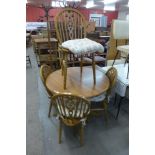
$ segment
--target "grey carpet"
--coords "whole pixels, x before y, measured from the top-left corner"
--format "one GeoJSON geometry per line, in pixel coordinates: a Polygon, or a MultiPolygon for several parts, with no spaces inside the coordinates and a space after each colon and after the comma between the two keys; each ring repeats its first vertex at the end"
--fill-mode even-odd
{"type": "Polygon", "coordinates": [[[27,67],[27,154],[30,155],[62,155],[60,154],[67,155],[106,155],[129,155],[129,114],[128,101],[124,101],[122,105],[118,120],[115,120],[114,118],[116,114],[116,109],[113,105],[113,99],[111,102],[109,108],[109,118],[108,125],[105,124],[103,117],[98,117],[90,118],[85,128],[84,133],[84,146],[80,148],[79,137],[78,132],[75,136],[73,133],[73,129],[68,127],[63,126],[62,144],[58,144],[58,121],[55,117],[47,118],[48,110],[48,99],[47,94],[39,77],[39,72],[33,52],[31,47],[27,51],[30,55],[32,62],[32,68],[27,67]]]}
{"type": "Polygon", "coordinates": [[[43,128],[40,121],[38,113],[40,104],[38,86],[38,68],[35,59],[35,57],[32,51],[32,48],[27,48],[27,55],[29,55],[31,60],[32,65],[32,69],[29,64],[27,64],[26,73],[26,138],[27,136],[26,141],[27,155],[44,155],[43,148],[43,128]]]}

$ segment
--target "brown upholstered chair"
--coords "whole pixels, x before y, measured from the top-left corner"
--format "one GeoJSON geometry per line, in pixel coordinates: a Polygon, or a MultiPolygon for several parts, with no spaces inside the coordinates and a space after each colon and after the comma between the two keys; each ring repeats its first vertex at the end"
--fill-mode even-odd
{"type": "Polygon", "coordinates": [[[50,117],[50,115],[52,107],[51,97],[54,95],[47,89],[46,84],[46,80],[49,74],[52,73],[52,68],[49,66],[45,64],[43,64],[40,68],[40,76],[46,90],[48,94],[49,100],[50,98],[50,103],[48,117],[50,117]]]}
{"type": "Polygon", "coordinates": [[[80,124],[81,125],[80,132],[80,143],[82,146],[83,142],[83,128],[88,115],[90,111],[90,103],[86,98],[75,95],[69,93],[66,93],[62,94],[58,94],[53,96],[52,99],[53,103],[56,107],[59,115],[60,124],[59,129],[59,143],[61,143],[61,137],[62,127],[62,123],[63,123],[68,126],[75,126],[80,124]]]}

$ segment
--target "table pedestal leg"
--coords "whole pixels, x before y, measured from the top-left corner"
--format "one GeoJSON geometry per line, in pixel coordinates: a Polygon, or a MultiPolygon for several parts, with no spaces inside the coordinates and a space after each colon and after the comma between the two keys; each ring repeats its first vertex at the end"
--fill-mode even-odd
{"type": "Polygon", "coordinates": [[[82,73],[83,61],[83,55],[81,55],[80,68],[80,72],[82,77],[82,73]]]}

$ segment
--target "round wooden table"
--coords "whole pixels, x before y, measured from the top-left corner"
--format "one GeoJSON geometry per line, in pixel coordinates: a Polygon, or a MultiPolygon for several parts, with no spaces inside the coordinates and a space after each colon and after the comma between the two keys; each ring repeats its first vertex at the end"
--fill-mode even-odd
{"type": "Polygon", "coordinates": [[[92,67],[88,67],[83,67],[82,75],[80,75],[80,67],[71,67],[67,68],[67,87],[64,91],[63,86],[63,77],[61,71],[62,70],[59,70],[55,71],[48,76],[46,80],[46,85],[49,90],[53,93],[55,94],[58,93],[62,93],[67,92],[78,95],[83,96],[87,98],[89,98],[100,95],[101,94],[106,91],[109,87],[109,80],[107,76],[97,67],[96,68],[96,85],[94,85],[92,67]]]}

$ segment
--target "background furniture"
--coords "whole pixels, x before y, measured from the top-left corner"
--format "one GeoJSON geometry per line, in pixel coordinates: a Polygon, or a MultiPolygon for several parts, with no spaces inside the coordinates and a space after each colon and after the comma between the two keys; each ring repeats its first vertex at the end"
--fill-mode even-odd
{"type": "MultiPolygon", "coordinates": [[[[96,64],[102,67],[105,66],[106,62],[107,52],[107,42],[109,41],[110,37],[111,36],[104,35],[104,36],[100,34],[104,34],[100,31],[95,31],[93,32],[87,33],[86,37],[87,35],[87,39],[88,38],[97,42],[101,44],[104,48],[104,52],[100,53],[102,52],[95,53],[95,64],[96,64]]],[[[85,57],[84,59],[84,63],[85,62],[88,62],[92,60],[92,58],[91,58],[87,61],[85,61],[85,57]]]]}
{"type": "Polygon", "coordinates": [[[34,53],[37,54],[38,54],[38,50],[37,43],[35,43],[35,39],[45,38],[44,37],[42,34],[38,34],[36,35],[31,35],[31,39],[34,53]]]}
{"type": "Polygon", "coordinates": [[[90,19],[88,20],[93,21],[95,21],[95,26],[98,27],[102,27],[106,28],[107,26],[107,16],[105,16],[102,14],[97,14],[93,13],[95,14],[90,14],[90,19]]]}
{"type": "Polygon", "coordinates": [[[123,98],[124,99],[125,98],[129,99],[129,86],[126,87],[125,95],[122,96],[120,95],[116,92],[115,97],[115,103],[113,104],[116,104],[117,98],[117,96],[120,96],[118,104],[118,107],[115,119],[118,119],[118,117],[120,110],[123,98]]]}
{"type": "MultiPolygon", "coordinates": [[[[116,117],[117,120],[118,116],[120,110],[122,99],[127,96],[129,96],[128,93],[129,93],[128,88],[129,90],[129,79],[127,78],[128,70],[128,62],[127,64],[123,65],[125,64],[118,64],[113,66],[117,69],[117,79],[116,84],[113,90],[113,93],[115,93],[120,96],[120,100],[119,100],[117,112],[116,117]]],[[[102,67],[103,72],[106,73],[107,71],[111,66],[105,66],[107,67],[102,67]]]]}
{"type": "Polygon", "coordinates": [[[26,47],[30,46],[31,44],[31,33],[26,33],[26,47]]]}
{"type": "Polygon", "coordinates": [[[53,96],[52,99],[52,100],[58,111],[60,123],[59,128],[59,143],[61,143],[62,127],[62,121],[65,125],[73,127],[80,124],[80,143],[82,146],[83,142],[83,128],[85,124],[85,122],[90,111],[90,102],[86,99],[83,97],[78,96],[67,93],[68,94],[58,94],[53,96]]]}
{"type": "Polygon", "coordinates": [[[98,96],[104,92],[109,88],[109,80],[108,78],[99,67],[96,66],[96,85],[93,84],[93,75],[92,70],[90,66],[86,66],[84,67],[83,68],[83,74],[81,75],[80,71],[80,67],[69,67],[68,70],[68,75],[67,81],[68,85],[66,89],[63,89],[63,78],[61,74],[61,70],[57,70],[51,73],[47,78],[46,82],[46,86],[53,94],[62,93],[71,93],[77,95],[83,96],[86,98],[90,98],[96,96],[98,96]]]}
{"type": "Polygon", "coordinates": [[[32,68],[31,63],[30,56],[28,55],[26,55],[26,64],[30,64],[30,65],[32,68]]]}
{"type": "MultiPolygon", "coordinates": [[[[118,55],[119,51],[121,52],[121,58],[124,58],[125,59],[125,63],[127,63],[128,62],[129,64],[129,45],[124,45],[122,46],[118,46],[117,49],[117,54],[115,55],[118,55]]],[[[129,70],[129,66],[128,64],[128,70],[127,77],[128,79],[129,70]]],[[[114,65],[115,61],[115,59],[113,63],[114,65]]],[[[117,57],[118,56],[116,56],[116,57],[117,57]]]]}
{"type": "Polygon", "coordinates": [[[44,63],[51,65],[53,63],[59,64],[58,63],[58,52],[57,54],[58,46],[58,41],[54,38],[50,38],[50,42],[51,50],[49,50],[48,43],[49,45],[48,40],[48,38],[36,38],[38,39],[34,39],[34,43],[38,49],[38,58],[37,56],[38,65],[42,65],[44,63]]]}
{"type": "Polygon", "coordinates": [[[115,62],[115,58],[116,59],[119,52],[119,49],[118,48],[120,47],[120,50],[126,52],[124,53],[128,52],[129,48],[128,49],[128,45],[124,47],[125,46],[121,47],[123,46],[118,46],[117,44],[117,40],[123,39],[127,39],[125,40],[129,39],[129,23],[128,21],[118,20],[113,20],[112,32],[113,34],[114,39],[116,39],[116,46],[117,48],[116,53],[114,59],[115,62]]]}
{"type": "Polygon", "coordinates": [[[114,60],[115,58],[115,56],[118,60],[120,57],[120,53],[118,53],[117,58],[116,55],[117,51],[117,46],[125,45],[128,44],[129,40],[129,22],[124,20],[113,20],[112,23],[110,38],[108,46],[107,59],[108,60],[114,60]]]}
{"type": "Polygon", "coordinates": [[[46,28],[47,27],[47,23],[45,22],[26,22],[26,30],[29,31],[38,30],[40,28],[46,28]]]}
{"type": "Polygon", "coordinates": [[[108,90],[101,95],[96,97],[90,98],[90,100],[92,103],[93,104],[98,104],[100,105],[99,102],[100,104],[101,102],[101,106],[96,107],[98,108],[91,108],[91,111],[94,111],[92,112],[96,111],[96,112],[100,111],[104,111],[105,117],[107,122],[107,112],[108,102],[110,101],[108,101],[111,94],[111,92],[113,88],[115,85],[117,78],[117,72],[116,68],[112,67],[108,69],[105,74],[107,74],[105,75],[109,78],[110,84],[108,90]]]}

